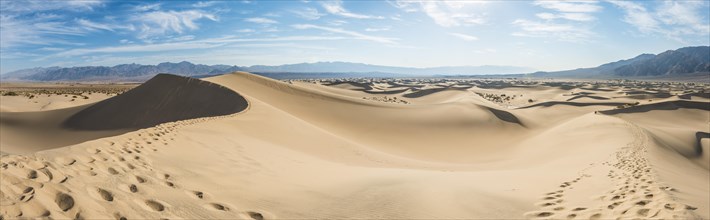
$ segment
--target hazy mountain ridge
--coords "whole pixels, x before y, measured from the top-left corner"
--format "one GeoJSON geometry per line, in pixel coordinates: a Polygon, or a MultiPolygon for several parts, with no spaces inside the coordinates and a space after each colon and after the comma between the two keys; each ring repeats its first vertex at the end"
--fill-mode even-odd
{"type": "Polygon", "coordinates": [[[2,79],[15,80],[44,81],[77,81],[100,80],[118,80],[141,81],[146,80],[160,73],[171,73],[184,76],[209,75],[216,75],[241,70],[238,66],[216,65],[210,65],[194,64],[184,61],[179,63],[171,63],[167,62],[156,65],[126,64],[122,64],[111,67],[101,66],[67,67],[63,68],[59,67],[37,68],[15,71],[3,75],[2,79]]]}
{"type": "Polygon", "coordinates": [[[442,73],[455,74],[486,74],[519,73],[531,71],[531,68],[507,66],[464,66],[421,68],[399,67],[374,65],[358,63],[340,62],[324,62],[291,64],[275,66],[258,65],[246,67],[223,65],[211,65],[195,64],[185,61],[178,63],[167,62],[156,65],[122,64],[111,67],[101,66],[35,68],[15,71],[2,75],[2,79],[9,80],[50,81],[79,81],[102,80],[117,80],[140,81],[145,80],[159,73],[168,73],[185,76],[205,76],[222,74],[237,71],[245,71],[258,73],[277,78],[319,77],[354,77],[358,76],[367,77],[395,77],[399,74],[409,76],[433,75],[442,73]]]}
{"type": "Polygon", "coordinates": [[[710,46],[698,46],[696,47],[687,47],[674,50],[669,50],[657,55],[649,54],[642,54],[633,58],[604,64],[597,67],[589,68],[582,68],[571,70],[548,72],[535,72],[530,75],[540,77],[560,77],[583,78],[625,78],[670,76],[669,77],[692,75],[696,75],[700,73],[710,73],[710,46]]]}
{"type": "MultiPolygon", "coordinates": [[[[177,63],[164,62],[157,65],[127,64],[122,64],[111,67],[101,66],[35,68],[20,70],[4,74],[0,78],[5,80],[46,81],[99,81],[103,80],[118,81],[144,81],[160,73],[168,73],[185,76],[202,77],[240,71],[252,72],[274,78],[286,79],[301,78],[375,77],[442,76],[472,75],[491,76],[486,74],[506,74],[510,76],[517,76],[532,71],[530,68],[510,66],[459,66],[420,68],[387,66],[345,62],[325,62],[290,64],[274,66],[256,65],[247,67],[224,65],[211,65],[195,64],[184,61],[177,63]]],[[[693,76],[698,77],[705,73],[710,73],[710,46],[698,46],[666,51],[657,55],[651,54],[642,54],[630,59],[616,61],[591,68],[581,68],[572,70],[549,72],[536,72],[524,76],[530,77],[585,78],[652,78],[664,77],[668,78],[693,76]]]]}
{"type": "Polygon", "coordinates": [[[653,58],[631,63],[631,64],[614,69],[615,75],[622,76],[648,76],[671,75],[691,73],[710,73],[710,47],[688,47],[675,50],[670,50],[657,55],[653,58]]]}

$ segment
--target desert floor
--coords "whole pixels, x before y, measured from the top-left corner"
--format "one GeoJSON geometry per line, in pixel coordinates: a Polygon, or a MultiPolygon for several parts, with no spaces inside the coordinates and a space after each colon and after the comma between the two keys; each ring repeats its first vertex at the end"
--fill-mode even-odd
{"type": "Polygon", "coordinates": [[[0,84],[0,219],[32,218],[119,219],[234,219],[297,219],[310,218],[345,219],[610,219],[623,218],[710,219],[710,84],[619,81],[587,81],[500,79],[359,79],[279,81],[239,72],[198,80],[163,74],[137,87],[133,85],[77,87],[65,91],[66,85],[51,87],[0,84]],[[17,95],[4,95],[14,90],[17,95]]]}

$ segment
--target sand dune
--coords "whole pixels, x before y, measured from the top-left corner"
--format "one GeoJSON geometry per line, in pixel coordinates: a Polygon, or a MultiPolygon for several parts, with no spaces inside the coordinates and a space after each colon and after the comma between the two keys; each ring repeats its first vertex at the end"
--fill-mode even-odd
{"type": "Polygon", "coordinates": [[[242,111],[248,107],[247,101],[238,94],[233,91],[218,85],[196,79],[166,74],[158,74],[154,78],[135,88],[119,96],[99,102],[85,108],[68,118],[62,125],[70,129],[89,130],[100,130],[133,129],[151,127],[162,123],[204,117],[226,115],[242,111]]]}
{"type": "MultiPolygon", "coordinates": [[[[131,128],[124,132],[62,147],[29,149],[24,155],[11,154],[0,157],[2,181],[0,190],[3,219],[44,217],[57,218],[109,218],[146,219],[167,218],[314,219],[583,219],[650,218],[677,219],[710,218],[708,137],[709,109],[704,108],[710,100],[695,96],[691,102],[674,95],[618,110],[617,106],[639,101],[633,97],[619,96],[620,86],[570,82],[470,81],[423,80],[335,82],[331,81],[284,82],[241,72],[198,80],[162,75],[129,92],[93,105],[50,111],[1,115],[3,130],[29,135],[12,139],[31,139],[32,132],[48,123],[56,130],[65,130],[62,118],[79,117],[79,128],[94,131],[102,129],[131,128]],[[408,86],[407,91],[385,95],[408,103],[393,103],[365,98],[385,96],[367,91],[396,91],[408,86]],[[108,115],[120,118],[105,125],[93,124],[108,115]],[[576,96],[604,97],[609,99],[578,98],[571,102],[565,101],[576,96]],[[141,120],[149,109],[156,120],[141,120]],[[428,91],[426,95],[415,95],[411,88],[428,91]],[[45,114],[50,120],[33,117],[45,114]],[[126,106],[135,106],[136,111],[128,110],[126,106]]],[[[4,136],[0,146],[7,147],[4,136]]]]}
{"type": "Polygon", "coordinates": [[[0,132],[3,136],[2,145],[2,152],[11,153],[23,153],[49,149],[78,143],[103,137],[111,136],[142,128],[151,127],[161,123],[202,117],[232,114],[246,109],[248,105],[246,100],[233,91],[211,83],[189,78],[172,75],[160,74],[151,80],[136,88],[119,96],[86,105],[57,110],[37,112],[7,112],[0,115],[0,132]]]}

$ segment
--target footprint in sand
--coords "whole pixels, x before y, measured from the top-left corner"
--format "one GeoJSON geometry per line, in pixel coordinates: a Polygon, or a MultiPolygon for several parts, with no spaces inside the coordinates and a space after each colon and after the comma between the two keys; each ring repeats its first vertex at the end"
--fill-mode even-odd
{"type": "Polygon", "coordinates": [[[67,194],[59,192],[55,197],[55,202],[56,204],[61,210],[66,212],[67,210],[71,209],[74,205],[74,198],[71,196],[67,194]]]}
{"type": "Polygon", "coordinates": [[[209,204],[205,204],[205,208],[206,207],[213,210],[220,211],[228,211],[231,209],[226,206],[221,204],[215,203],[207,203],[209,204]]]}
{"type": "Polygon", "coordinates": [[[257,212],[250,211],[246,213],[250,216],[248,217],[250,217],[255,220],[263,220],[264,218],[264,217],[261,213],[257,212]]]}
{"type": "Polygon", "coordinates": [[[151,210],[154,211],[161,212],[165,210],[165,206],[161,203],[154,200],[147,200],[143,203],[151,210]]]}
{"type": "Polygon", "coordinates": [[[94,199],[98,200],[102,200],[110,202],[114,200],[113,193],[107,190],[101,188],[95,187],[91,187],[87,190],[89,190],[89,195],[91,195],[94,199]]]}

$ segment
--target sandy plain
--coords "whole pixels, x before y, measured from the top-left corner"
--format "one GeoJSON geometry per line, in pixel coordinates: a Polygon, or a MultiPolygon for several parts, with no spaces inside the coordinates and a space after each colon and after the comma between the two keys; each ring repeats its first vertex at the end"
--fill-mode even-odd
{"type": "Polygon", "coordinates": [[[243,72],[238,72],[199,80],[162,74],[135,88],[122,86],[120,92],[80,92],[74,101],[63,95],[35,95],[39,90],[20,85],[2,87],[3,94],[14,90],[22,95],[0,97],[0,214],[3,219],[31,218],[116,219],[237,219],[526,219],[710,219],[710,85],[693,83],[506,79],[349,79],[279,81],[243,72]]]}

